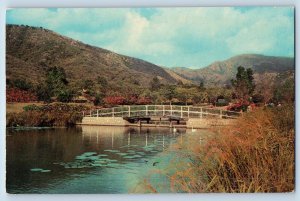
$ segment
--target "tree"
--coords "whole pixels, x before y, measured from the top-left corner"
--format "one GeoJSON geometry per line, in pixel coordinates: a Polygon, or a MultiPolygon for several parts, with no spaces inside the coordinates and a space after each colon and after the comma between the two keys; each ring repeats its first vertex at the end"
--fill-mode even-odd
{"type": "Polygon", "coordinates": [[[95,94],[95,90],[93,89],[95,89],[95,85],[94,81],[89,79],[86,79],[82,81],[81,85],[82,89],[88,90],[87,91],[87,92],[89,95],[93,95],[95,94]]]}
{"type": "Polygon", "coordinates": [[[231,81],[234,88],[238,97],[245,100],[249,98],[252,94],[255,88],[254,80],[253,76],[253,72],[251,68],[245,69],[244,67],[240,66],[239,66],[237,70],[236,79],[232,80],[231,81]]]}
{"type": "Polygon", "coordinates": [[[201,91],[205,90],[204,83],[202,80],[199,85],[199,90],[201,91]]]}
{"type": "Polygon", "coordinates": [[[66,74],[63,68],[59,67],[53,67],[49,69],[48,70],[46,76],[46,83],[47,87],[46,88],[48,89],[51,96],[57,96],[61,91],[65,89],[68,83],[67,79],[66,78],[66,74]]]}
{"type": "Polygon", "coordinates": [[[37,97],[39,101],[50,102],[51,100],[51,93],[47,85],[45,84],[40,84],[42,85],[38,85],[35,90],[36,92],[37,97]]]}
{"type": "Polygon", "coordinates": [[[162,96],[170,103],[171,106],[172,103],[172,99],[175,98],[176,94],[175,88],[177,88],[173,85],[165,85],[167,86],[163,87],[164,88],[160,91],[162,96]]]}
{"type": "Polygon", "coordinates": [[[95,103],[93,104],[97,106],[98,105],[102,105],[104,102],[104,94],[98,93],[95,95],[95,98],[93,102],[95,103]]]}
{"type": "Polygon", "coordinates": [[[58,94],[57,96],[57,100],[61,102],[70,102],[72,99],[73,98],[73,94],[70,90],[66,89],[62,89],[58,94]]]}
{"type": "Polygon", "coordinates": [[[156,91],[157,90],[161,87],[161,84],[159,79],[157,78],[159,77],[154,77],[150,83],[151,89],[156,91]]]}
{"type": "Polygon", "coordinates": [[[278,85],[274,92],[274,101],[279,102],[284,102],[289,103],[294,102],[295,96],[295,80],[292,78],[288,79],[281,85],[279,87],[278,85]]]}

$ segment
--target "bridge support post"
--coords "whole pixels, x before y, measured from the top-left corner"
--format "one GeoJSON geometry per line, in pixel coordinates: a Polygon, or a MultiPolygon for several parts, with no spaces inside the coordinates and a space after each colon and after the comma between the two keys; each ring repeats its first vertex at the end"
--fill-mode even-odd
{"type": "Polygon", "coordinates": [[[112,117],[114,117],[114,108],[112,108],[112,117]]]}
{"type": "Polygon", "coordinates": [[[163,116],[165,116],[165,106],[163,104],[163,116]]]}
{"type": "Polygon", "coordinates": [[[148,105],[144,106],[146,107],[146,116],[148,116],[148,105]]]}
{"type": "Polygon", "coordinates": [[[181,105],[181,118],[183,118],[183,107],[181,105]]]}
{"type": "Polygon", "coordinates": [[[170,105],[170,111],[171,109],[170,113],[171,117],[173,113],[172,109],[172,105],[170,105]]]}
{"type": "Polygon", "coordinates": [[[131,116],[130,113],[131,113],[130,109],[131,109],[129,105],[128,108],[128,116],[130,117],[131,116]]]}
{"type": "Polygon", "coordinates": [[[188,119],[190,115],[190,107],[188,105],[188,119]]]}
{"type": "Polygon", "coordinates": [[[83,110],[83,118],[85,116],[85,112],[83,110]]]}
{"type": "Polygon", "coordinates": [[[201,106],[200,111],[200,117],[202,120],[203,116],[203,110],[201,106]]]}

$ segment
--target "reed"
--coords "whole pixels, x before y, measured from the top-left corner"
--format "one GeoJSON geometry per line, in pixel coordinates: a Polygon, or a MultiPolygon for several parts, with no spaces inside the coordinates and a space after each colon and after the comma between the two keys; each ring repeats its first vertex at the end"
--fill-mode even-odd
{"type": "Polygon", "coordinates": [[[236,124],[228,127],[224,127],[214,132],[204,143],[199,143],[199,140],[193,139],[189,139],[184,148],[189,150],[189,154],[190,161],[185,169],[178,171],[170,176],[171,189],[175,192],[190,192],[190,193],[203,192],[289,192],[294,190],[295,180],[295,158],[294,105],[287,105],[287,106],[275,108],[262,108],[246,114],[237,120],[236,124]]]}

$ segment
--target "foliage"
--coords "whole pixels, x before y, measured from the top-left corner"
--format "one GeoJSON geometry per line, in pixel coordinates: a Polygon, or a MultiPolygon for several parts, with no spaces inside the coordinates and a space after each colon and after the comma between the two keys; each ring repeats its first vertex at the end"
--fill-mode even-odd
{"type": "Polygon", "coordinates": [[[195,136],[182,145],[188,154],[190,162],[184,164],[186,167],[169,176],[171,184],[171,189],[176,192],[228,192],[290,192],[294,190],[295,186],[295,135],[294,128],[295,124],[294,117],[294,105],[285,105],[287,106],[268,109],[259,109],[240,118],[233,126],[225,127],[219,131],[215,131],[215,135],[209,135],[201,145],[195,136]]]}
{"type": "Polygon", "coordinates": [[[38,100],[46,102],[50,102],[51,100],[51,92],[48,86],[44,84],[40,84],[42,85],[38,85],[35,90],[38,98],[38,100]]]}
{"type": "Polygon", "coordinates": [[[33,93],[29,91],[22,90],[17,88],[8,88],[6,92],[6,101],[9,102],[28,102],[37,101],[37,96],[33,93]]]}
{"type": "Polygon", "coordinates": [[[13,88],[17,88],[21,90],[27,91],[31,89],[32,89],[32,84],[26,80],[22,79],[16,79],[14,80],[9,82],[9,86],[13,88]]]}
{"type": "Polygon", "coordinates": [[[108,82],[106,78],[102,76],[98,76],[97,78],[97,82],[102,88],[106,88],[108,86],[108,82]]]}
{"type": "Polygon", "coordinates": [[[100,93],[97,93],[95,96],[95,98],[93,102],[94,102],[94,105],[98,106],[99,105],[103,105],[104,103],[104,99],[103,101],[104,95],[100,93]]]}
{"type": "Polygon", "coordinates": [[[46,79],[46,84],[50,94],[54,96],[56,96],[63,90],[64,90],[68,83],[67,79],[66,78],[66,74],[63,68],[62,67],[58,67],[54,66],[56,67],[52,67],[47,70],[46,79]]]}
{"type": "Polygon", "coordinates": [[[294,102],[295,96],[295,80],[291,78],[291,79],[286,80],[283,84],[284,85],[279,85],[274,91],[274,101],[278,103],[279,102],[291,103],[294,102]]]}
{"type": "Polygon", "coordinates": [[[75,105],[67,104],[57,103],[55,104],[48,104],[40,106],[34,105],[29,105],[24,108],[24,112],[18,113],[8,113],[6,118],[7,120],[6,125],[7,127],[18,126],[36,126],[40,127],[45,126],[73,126],[77,122],[81,120],[82,116],[81,112],[90,109],[89,107],[82,105],[75,105]]]}
{"type": "Polygon", "coordinates": [[[244,67],[240,66],[237,69],[236,79],[231,81],[233,86],[235,89],[236,93],[237,93],[239,98],[246,99],[248,99],[252,94],[255,88],[254,80],[253,76],[253,72],[251,68],[245,69],[244,67]]]}
{"type": "Polygon", "coordinates": [[[62,89],[58,94],[57,96],[57,100],[60,102],[70,102],[72,100],[73,96],[73,94],[70,90],[66,89],[62,89]]]}
{"type": "Polygon", "coordinates": [[[161,86],[160,79],[159,81],[158,77],[154,77],[151,82],[150,85],[152,90],[158,90],[161,86]]]}
{"type": "Polygon", "coordinates": [[[125,104],[126,99],[124,98],[126,97],[120,96],[107,96],[109,97],[105,97],[104,100],[105,104],[112,105],[121,105],[125,104]]]}

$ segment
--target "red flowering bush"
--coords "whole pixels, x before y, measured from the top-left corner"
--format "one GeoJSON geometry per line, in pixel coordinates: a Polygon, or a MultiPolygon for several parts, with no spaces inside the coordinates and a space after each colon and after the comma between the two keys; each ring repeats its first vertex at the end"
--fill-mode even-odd
{"type": "Polygon", "coordinates": [[[125,104],[126,100],[125,97],[121,96],[107,96],[109,97],[105,97],[104,100],[105,103],[111,105],[121,105],[125,104]]]}
{"type": "Polygon", "coordinates": [[[37,101],[37,96],[33,93],[32,92],[19,89],[15,88],[8,88],[6,92],[6,101],[9,102],[30,102],[37,101]]]}
{"type": "Polygon", "coordinates": [[[240,101],[234,104],[228,106],[227,109],[227,110],[234,111],[238,111],[238,112],[242,110],[243,111],[247,111],[247,108],[250,104],[250,102],[245,100],[240,100],[240,101]]]}
{"type": "Polygon", "coordinates": [[[137,100],[137,104],[144,105],[150,104],[151,103],[151,99],[147,97],[141,97],[137,100]]]}

